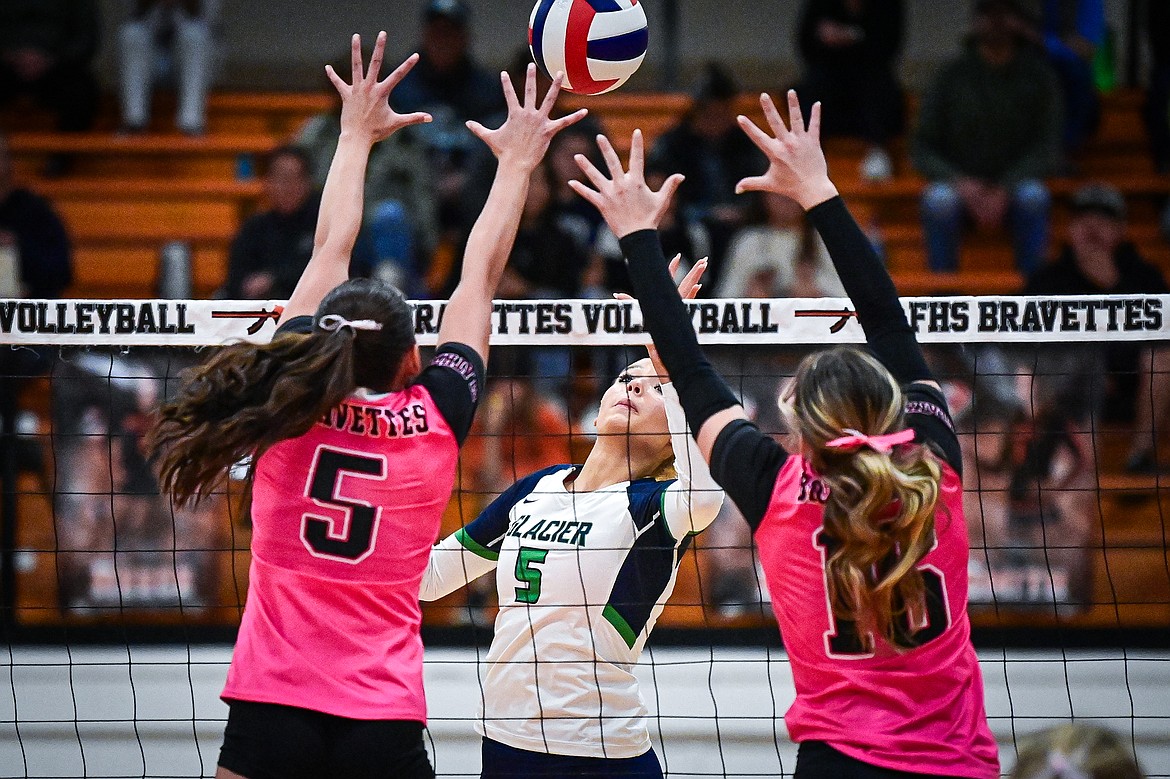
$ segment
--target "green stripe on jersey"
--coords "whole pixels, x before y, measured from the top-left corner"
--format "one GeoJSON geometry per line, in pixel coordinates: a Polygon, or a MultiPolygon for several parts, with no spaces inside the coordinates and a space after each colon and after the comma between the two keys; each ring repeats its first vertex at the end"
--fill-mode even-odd
{"type": "Polygon", "coordinates": [[[457,540],[464,548],[480,557],[494,562],[498,560],[498,553],[480,544],[469,535],[463,527],[456,532],[455,536],[457,540]]]}
{"type": "Polygon", "coordinates": [[[632,648],[636,642],[637,636],[625,619],[617,612],[612,605],[606,605],[603,610],[602,615],[618,632],[629,647],[632,648]]]}

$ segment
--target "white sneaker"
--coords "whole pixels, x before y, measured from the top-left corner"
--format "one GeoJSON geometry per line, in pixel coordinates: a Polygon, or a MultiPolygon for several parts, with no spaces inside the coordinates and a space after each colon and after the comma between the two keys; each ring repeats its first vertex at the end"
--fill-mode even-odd
{"type": "Polygon", "coordinates": [[[893,178],[893,167],[890,155],[882,147],[872,146],[860,164],[860,173],[863,179],[873,182],[886,181],[893,178]]]}

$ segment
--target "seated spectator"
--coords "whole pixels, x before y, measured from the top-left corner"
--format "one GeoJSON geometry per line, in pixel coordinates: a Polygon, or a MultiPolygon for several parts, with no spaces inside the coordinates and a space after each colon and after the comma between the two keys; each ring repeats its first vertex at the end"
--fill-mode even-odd
{"type": "Polygon", "coordinates": [[[806,0],[798,29],[798,43],[804,63],[804,71],[798,91],[804,115],[808,116],[814,102],[821,101],[824,107],[822,135],[827,137],[840,135],[860,137],[870,145],[861,166],[861,175],[868,180],[887,180],[895,173],[887,145],[904,129],[903,95],[894,70],[904,31],[903,0],[806,0]]]}
{"type": "MultiPolygon", "coordinates": [[[[232,241],[229,257],[228,277],[223,293],[228,299],[262,299],[283,300],[289,297],[311,256],[320,202],[320,192],[314,189],[309,173],[310,161],[300,149],[286,145],[275,150],[268,157],[264,182],[269,208],[248,218],[232,241]]],[[[350,277],[370,276],[373,262],[372,246],[363,230],[359,236],[351,258],[350,277]]]]}
{"type": "Polygon", "coordinates": [[[799,204],[789,198],[773,193],[763,193],[758,196],[756,218],[733,238],[727,255],[724,273],[715,292],[716,297],[730,298],[749,297],[845,297],[846,293],[834,269],[823,242],[812,227],[799,204]]]}
{"type": "MultiPolygon", "coordinates": [[[[397,287],[410,297],[425,297],[428,291],[423,279],[432,255],[440,241],[436,194],[426,146],[416,127],[407,127],[374,146],[368,160],[365,190],[365,210],[363,223],[374,250],[374,274],[397,287]]],[[[322,187],[332,161],[340,131],[340,100],[336,100],[333,109],[310,118],[296,136],[293,144],[309,158],[311,177],[316,187],[322,187]]],[[[333,65],[336,71],[349,66],[349,54],[347,50],[344,62],[333,65]]]]}
{"type": "MultiPolygon", "coordinates": [[[[1150,67],[1146,98],[1143,113],[1150,142],[1151,151],[1156,171],[1163,174],[1170,173],[1170,3],[1151,1],[1146,4],[1147,9],[1146,32],[1148,39],[1150,58],[1150,67]]],[[[1166,212],[1170,218],[1170,207],[1166,212]]]]}
{"type": "Polygon", "coordinates": [[[464,125],[469,119],[490,125],[498,117],[502,117],[506,108],[499,76],[478,64],[470,54],[470,8],[464,0],[429,0],[424,8],[422,35],[419,47],[420,60],[396,88],[391,96],[395,109],[404,113],[422,111],[430,113],[434,121],[416,127],[428,154],[438,199],[440,227],[447,241],[459,245],[478,212],[470,215],[461,200],[469,184],[470,171],[476,154],[483,153],[482,146],[464,125]]]}
{"type": "Polygon", "coordinates": [[[218,18],[219,0],[134,0],[133,9],[119,30],[120,89],[122,108],[122,131],[136,134],[146,130],[150,122],[151,91],[156,80],[173,81],[177,94],[175,127],[186,135],[202,135],[206,130],[206,101],[215,59],[215,28],[218,18]]]}
{"type": "Polygon", "coordinates": [[[0,279],[4,297],[24,297],[46,299],[58,298],[72,282],[72,254],[70,241],[64,224],[48,201],[27,189],[15,186],[11,158],[6,137],[0,132],[0,250],[14,259],[10,267],[3,267],[2,272],[10,278],[0,279]]]}
{"type": "Polygon", "coordinates": [[[1065,151],[1070,154],[1080,151],[1095,132],[1100,122],[1100,102],[1094,74],[1094,57],[1105,41],[1106,31],[1104,0],[1042,0],[1040,19],[1040,34],[1041,42],[1058,77],[1062,91],[1064,124],[1062,137],[1065,151]]]}
{"type": "Polygon", "coordinates": [[[943,69],[923,99],[911,154],[916,169],[930,181],[921,198],[929,265],[934,271],[955,271],[958,267],[960,235],[969,221],[984,230],[1011,225],[1017,268],[1028,274],[1037,268],[1045,255],[1048,237],[1050,194],[1042,179],[1054,173],[1060,158],[1061,107],[1056,77],[1042,55],[1029,47],[1020,31],[1027,20],[1012,0],[980,0],[976,8],[972,33],[964,54],[943,69]]]}
{"type": "MultiPolygon", "coordinates": [[[[100,25],[96,0],[4,0],[0,5],[0,106],[18,95],[30,95],[57,114],[57,129],[63,132],[83,132],[92,128],[98,108],[99,86],[92,69],[92,62],[97,50],[100,25]]],[[[48,161],[44,174],[52,176],[61,175],[68,171],[72,158],[56,154],[48,161]]]]}
{"type": "MultiPolygon", "coordinates": [[[[1167,294],[1170,289],[1160,269],[1141,257],[1135,245],[1125,240],[1126,204],[1121,192],[1106,184],[1089,184],[1076,192],[1071,202],[1072,213],[1068,229],[1068,242],[1057,259],[1036,272],[1027,282],[1024,295],[1167,294]]],[[[1067,364],[1079,366],[1081,372],[1097,369],[1102,375],[1068,379],[1082,387],[1104,381],[1103,393],[1093,400],[1097,410],[1115,419],[1132,420],[1136,430],[1126,469],[1135,472],[1148,472],[1158,468],[1155,446],[1157,432],[1164,430],[1170,414],[1170,348],[1163,346],[1150,347],[1136,342],[1099,342],[1077,345],[1078,358],[1067,364]],[[1100,354],[1094,358],[1084,352],[1097,348],[1100,354]]]]}
{"type": "MultiPolygon", "coordinates": [[[[720,65],[709,63],[692,91],[693,105],[676,125],[659,137],[650,150],[647,161],[660,170],[683,174],[686,178],[676,196],[685,220],[701,220],[710,232],[711,246],[707,283],[713,285],[718,279],[725,250],[734,232],[742,225],[746,212],[744,200],[736,196],[735,186],[742,178],[760,174],[766,167],[758,150],[737,125],[735,100],[739,91],[733,79],[720,65]]],[[[684,254],[684,258],[691,260],[698,258],[684,254]]]]}
{"type": "Polygon", "coordinates": [[[1018,752],[1016,763],[1010,774],[1010,779],[1146,779],[1135,759],[1133,747],[1112,731],[1096,725],[1081,723],[1068,723],[1050,727],[1024,737],[1018,752]]]}

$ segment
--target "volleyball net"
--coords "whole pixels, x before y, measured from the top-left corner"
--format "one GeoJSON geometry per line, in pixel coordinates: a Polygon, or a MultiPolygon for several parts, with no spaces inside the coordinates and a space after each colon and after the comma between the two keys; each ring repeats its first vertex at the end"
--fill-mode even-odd
{"type": "MultiPolygon", "coordinates": [[[[0,664],[0,776],[211,776],[226,709],[216,700],[246,592],[250,523],[239,507],[242,480],[194,509],[175,510],[161,494],[142,447],[152,413],[177,386],[179,373],[225,342],[270,339],[281,307],[277,301],[0,300],[0,397],[3,424],[0,574],[7,657],[0,664]]],[[[987,678],[989,714],[1009,767],[1017,738],[1051,721],[1091,718],[1123,734],[1152,776],[1170,776],[1170,546],[1165,508],[1170,487],[1170,295],[1094,297],[906,298],[904,306],[948,399],[960,433],[971,557],[970,613],[987,678]]],[[[693,540],[638,673],[658,732],[651,732],[670,776],[777,776],[794,768],[781,717],[791,699],[791,680],[747,527],[729,501],[713,525],[693,540]]],[[[594,441],[593,417],[601,394],[627,364],[646,355],[637,304],[613,300],[508,300],[495,303],[489,382],[461,458],[456,491],[444,516],[443,535],[460,528],[517,479],[550,464],[582,461],[594,441]]],[[[763,430],[780,434],[777,390],[809,350],[865,340],[847,299],[744,299],[690,301],[692,320],[709,355],[763,430]]],[[[495,612],[495,586],[489,577],[424,608],[433,758],[441,775],[475,774],[472,748],[478,671],[495,612]]],[[[414,317],[420,346],[434,346],[444,303],[419,300],[414,317]]]]}

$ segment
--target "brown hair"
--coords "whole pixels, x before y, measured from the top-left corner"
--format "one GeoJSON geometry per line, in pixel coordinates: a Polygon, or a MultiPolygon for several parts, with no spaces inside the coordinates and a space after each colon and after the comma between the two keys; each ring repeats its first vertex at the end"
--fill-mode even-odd
{"type": "Polygon", "coordinates": [[[1113,732],[1095,725],[1079,723],[1071,723],[1048,728],[1026,737],[1019,750],[1017,762],[1010,775],[1014,779],[1074,779],[1082,776],[1091,779],[1145,779],[1135,759],[1133,749],[1113,732]]]}
{"type": "Polygon", "coordinates": [[[176,506],[200,501],[218,484],[233,465],[250,456],[254,459],[276,442],[301,435],[358,387],[388,390],[405,355],[415,346],[412,311],[399,290],[376,280],[355,279],[338,286],[325,297],[315,315],[311,334],[281,334],[265,345],[238,343],[218,349],[205,363],[183,372],[179,392],[163,405],[147,444],[159,470],[160,484],[176,506]],[[382,325],[380,330],[356,330],[347,326],[328,331],[317,326],[322,317],[334,313],[352,321],[370,319],[382,325]]]}
{"type": "Polygon", "coordinates": [[[899,446],[885,454],[867,447],[848,449],[827,447],[826,443],[844,435],[847,428],[875,436],[905,429],[904,396],[894,377],[873,357],[857,348],[841,347],[809,355],[797,369],[792,421],[809,453],[810,464],[830,489],[824,507],[824,529],[831,542],[826,561],[827,587],[835,616],[871,626],[896,648],[907,649],[917,645],[911,626],[920,624],[926,608],[923,577],[916,567],[934,543],[935,512],[942,470],[933,455],[923,445],[899,446]]]}

